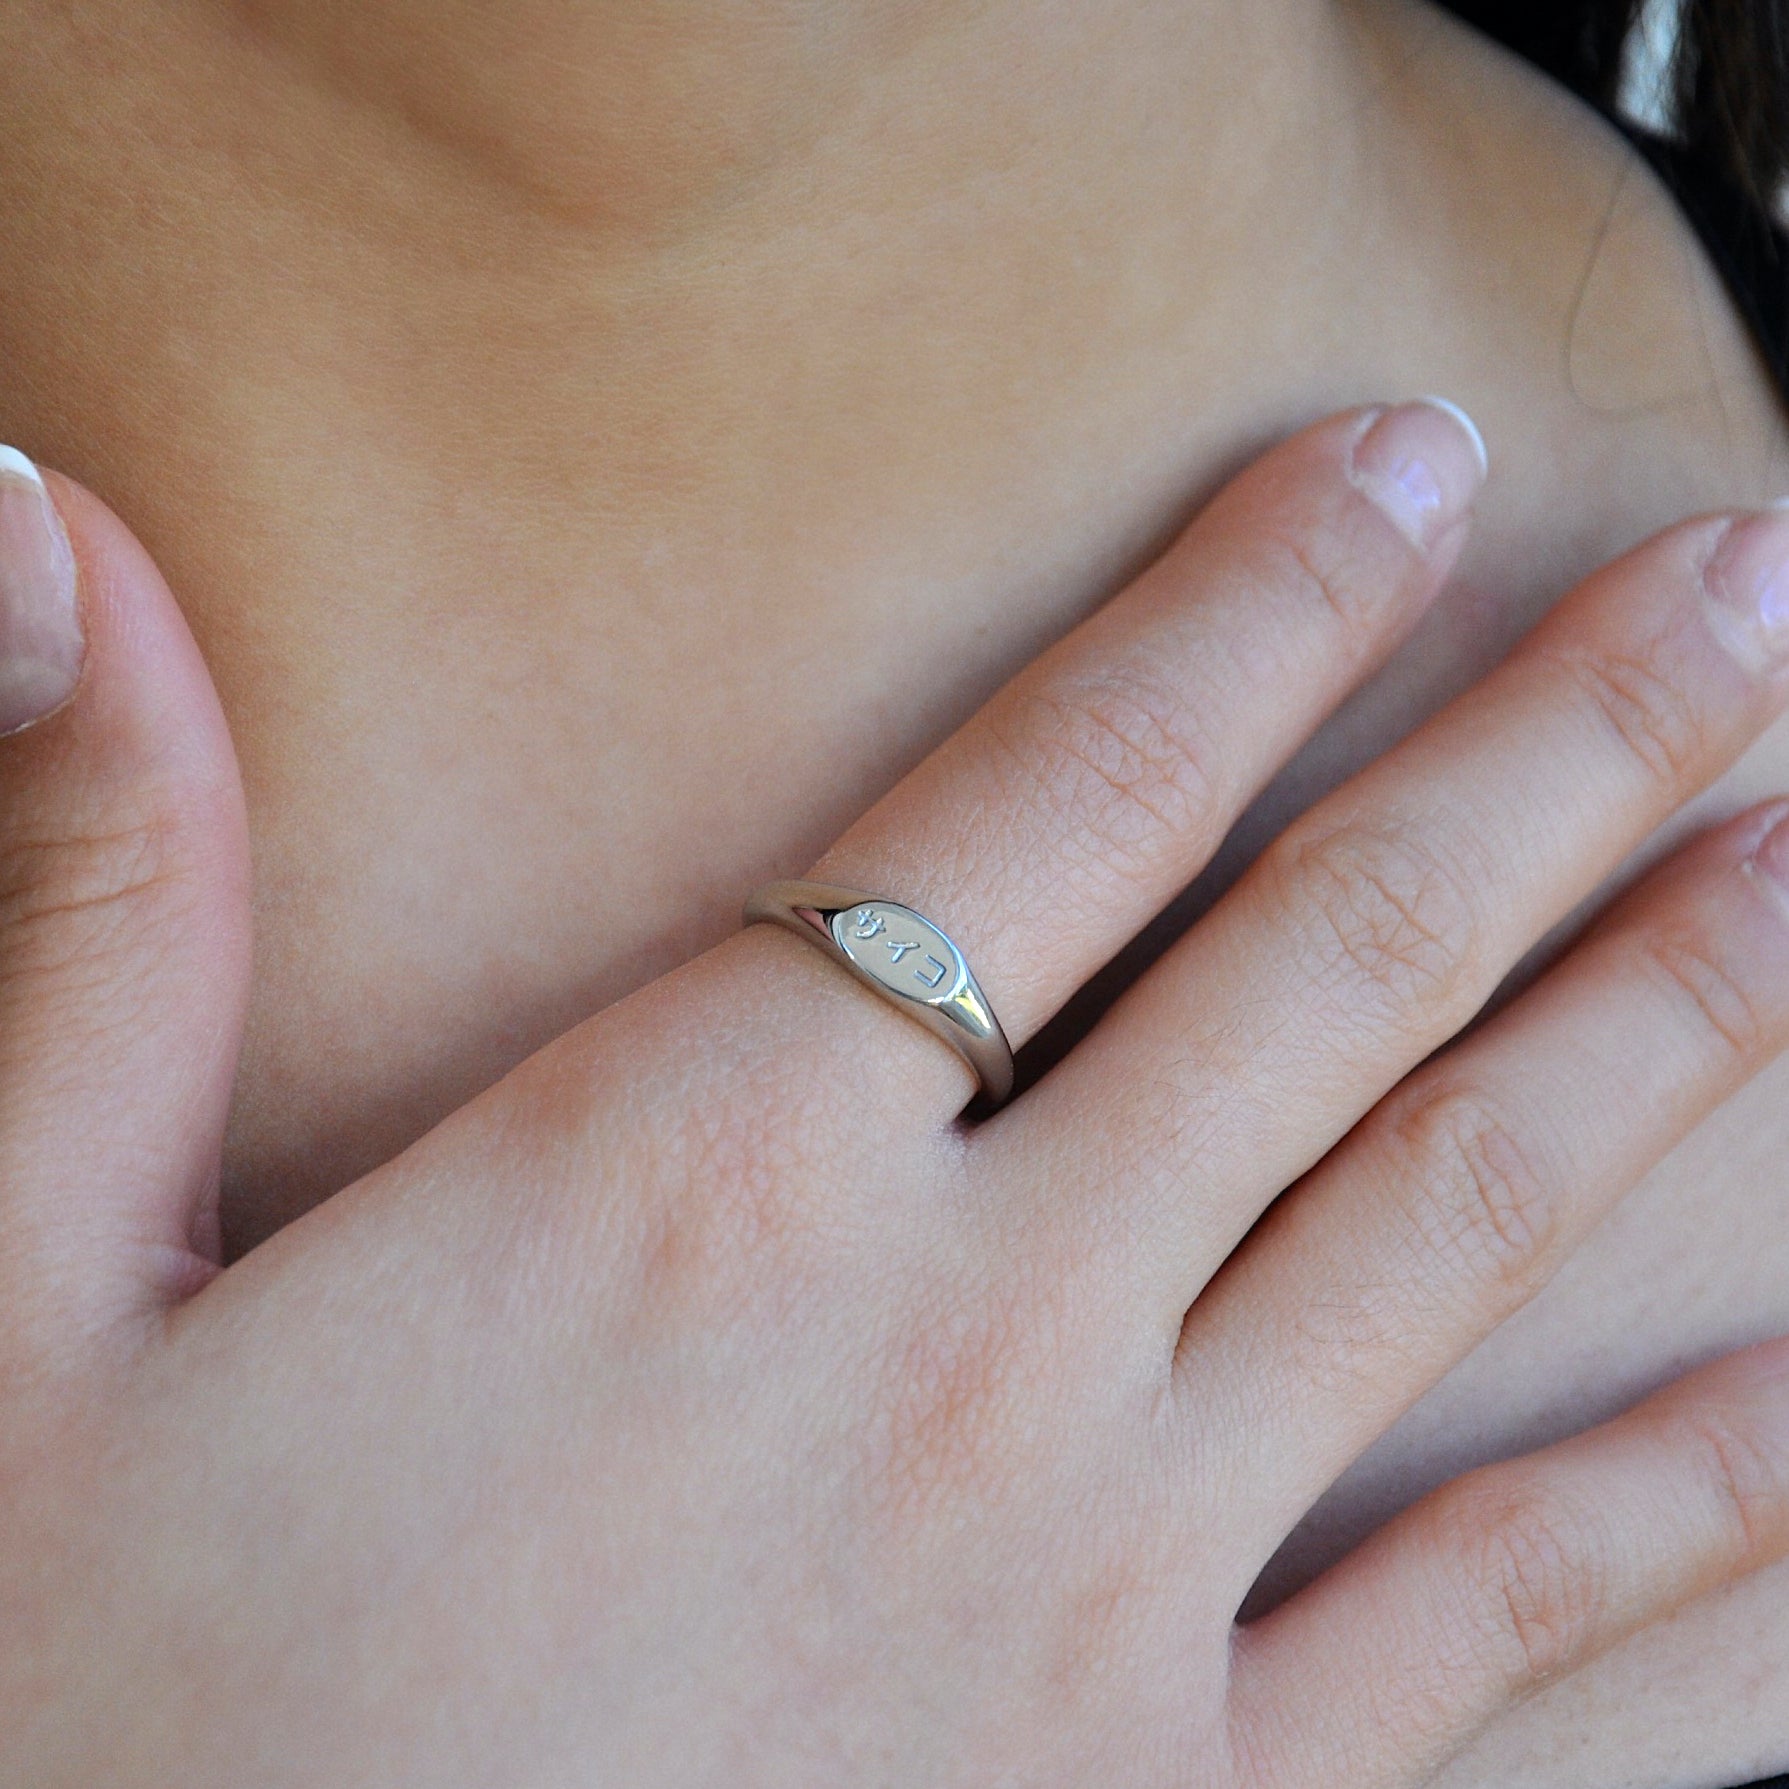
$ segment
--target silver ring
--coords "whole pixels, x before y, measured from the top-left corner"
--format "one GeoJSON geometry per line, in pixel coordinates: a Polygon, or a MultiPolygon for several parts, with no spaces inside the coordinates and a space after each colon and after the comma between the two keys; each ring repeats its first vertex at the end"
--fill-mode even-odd
{"type": "Polygon", "coordinates": [[[961,951],[937,925],[906,906],[860,891],[806,882],[777,882],[758,890],[745,905],[745,924],[775,923],[812,943],[897,1007],[953,1046],[976,1072],[985,1099],[996,1105],[1010,1097],[1014,1078],[1013,1055],[1007,1039],[961,951]]]}

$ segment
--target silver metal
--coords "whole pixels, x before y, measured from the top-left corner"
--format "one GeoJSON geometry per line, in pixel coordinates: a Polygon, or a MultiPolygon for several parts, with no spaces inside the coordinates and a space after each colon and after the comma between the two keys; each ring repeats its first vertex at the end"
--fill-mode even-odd
{"type": "Polygon", "coordinates": [[[998,1105],[1011,1095],[1014,1073],[1011,1046],[960,950],[938,926],[907,906],[861,891],[807,882],[777,882],[758,890],[745,905],[745,924],[775,923],[818,947],[871,988],[954,1047],[975,1070],[987,1100],[998,1105]]]}

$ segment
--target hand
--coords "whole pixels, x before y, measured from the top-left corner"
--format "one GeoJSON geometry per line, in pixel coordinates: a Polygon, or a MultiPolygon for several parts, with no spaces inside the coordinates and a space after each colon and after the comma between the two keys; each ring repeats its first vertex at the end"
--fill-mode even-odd
{"type": "MultiPolygon", "coordinates": [[[[1676,857],[1529,992],[1441,1056],[1521,954],[1756,735],[1789,698],[1788,515],[1702,518],[1669,532],[1586,582],[1488,681],[1299,822],[1047,1080],[986,1124],[962,1127],[967,1071],[943,1045],[785,933],[757,927],[578,1028],[395,1160],[221,1273],[214,1259],[216,1165],[247,970],[245,829],[224,723],[171,598],[120,526],[74,486],[53,482],[84,593],[86,674],[67,707],[0,749],[0,1781],[48,1785],[1091,1784],[1257,1789],[1414,1784],[1509,1702],[1697,1594],[1789,1550],[1789,1347],[1763,1347],[1705,1370],[1601,1431],[1445,1487],[1284,1608],[1238,1631],[1234,1612],[1299,1515],[1391,1421],[1548,1277],[1614,1198],[1789,1037],[1789,804],[1741,816],[1676,857]]],[[[1482,470],[1470,437],[1440,408],[1341,416],[1279,448],[1224,492],[1158,566],[1024,675],[852,830],[814,874],[904,899],[949,927],[1019,1042],[1195,874],[1253,791],[1410,625],[1447,577],[1482,470]]],[[[28,482],[0,475],[0,642],[67,600],[51,510],[28,482]]]]}

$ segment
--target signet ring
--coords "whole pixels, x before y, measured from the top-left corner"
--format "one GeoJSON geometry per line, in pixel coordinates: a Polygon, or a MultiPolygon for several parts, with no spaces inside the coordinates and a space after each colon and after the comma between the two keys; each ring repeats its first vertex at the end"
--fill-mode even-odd
{"type": "Polygon", "coordinates": [[[955,1048],[976,1072],[985,1101],[996,1106],[1010,1097],[1015,1075],[1009,1042],[960,950],[941,928],[911,908],[866,892],[814,882],[774,882],[757,891],[745,905],[744,922],[777,924],[809,942],[887,1000],[955,1048]]]}

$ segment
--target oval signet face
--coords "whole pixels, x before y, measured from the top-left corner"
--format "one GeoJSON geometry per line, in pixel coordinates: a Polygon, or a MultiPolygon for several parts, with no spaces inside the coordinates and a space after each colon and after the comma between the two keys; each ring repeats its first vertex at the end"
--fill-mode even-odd
{"type": "Polygon", "coordinates": [[[968,976],[961,956],[937,928],[907,908],[879,901],[836,913],[830,924],[835,940],[850,960],[877,982],[901,997],[928,1004],[944,1002],[959,993],[968,976]]]}

